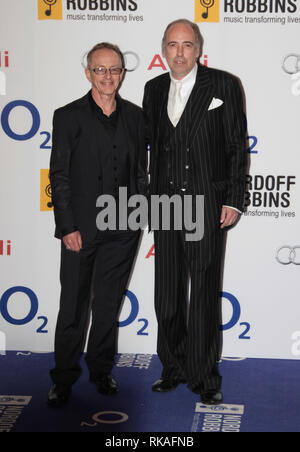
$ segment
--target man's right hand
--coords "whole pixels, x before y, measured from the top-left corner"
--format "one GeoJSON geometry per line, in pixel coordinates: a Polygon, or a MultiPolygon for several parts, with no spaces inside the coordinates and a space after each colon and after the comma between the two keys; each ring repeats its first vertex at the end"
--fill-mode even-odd
{"type": "Polygon", "coordinates": [[[77,231],[63,237],[63,242],[67,249],[71,251],[79,253],[81,251],[82,247],[82,240],[81,235],[79,231],[77,231]]]}

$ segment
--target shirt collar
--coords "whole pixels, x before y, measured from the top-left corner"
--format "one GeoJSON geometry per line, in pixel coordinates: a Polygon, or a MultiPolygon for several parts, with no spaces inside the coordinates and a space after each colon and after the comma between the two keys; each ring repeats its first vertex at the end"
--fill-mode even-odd
{"type": "MultiPolygon", "coordinates": [[[[90,91],[89,94],[89,98],[90,104],[93,110],[94,111],[100,113],[104,116],[102,109],[100,108],[94,100],[92,95],[92,91],[90,91]]],[[[113,112],[111,116],[114,116],[118,114],[121,109],[121,106],[120,97],[117,93],[116,98],[116,108],[115,112],[113,112]]]]}
{"type": "MultiPolygon", "coordinates": [[[[183,88],[185,86],[186,86],[195,84],[198,71],[198,66],[196,63],[195,65],[191,72],[185,77],[181,80],[183,88]]],[[[173,77],[171,73],[170,74],[171,82],[176,83],[180,80],[177,80],[173,77]]]]}

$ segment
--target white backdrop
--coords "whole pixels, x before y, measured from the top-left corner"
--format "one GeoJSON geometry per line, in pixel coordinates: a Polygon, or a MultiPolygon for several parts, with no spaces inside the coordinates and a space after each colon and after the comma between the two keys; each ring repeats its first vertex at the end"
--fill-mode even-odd
{"type": "MultiPolygon", "coordinates": [[[[299,210],[300,188],[299,141],[298,137],[300,94],[300,48],[299,39],[300,1],[249,0],[0,0],[0,153],[0,198],[1,212],[0,235],[0,350],[52,351],[55,326],[59,302],[59,241],[53,238],[54,226],[53,212],[47,205],[51,200],[45,193],[51,148],[52,115],[55,109],[84,95],[90,89],[81,65],[83,55],[96,43],[106,40],[118,44],[127,55],[128,73],[121,91],[122,96],[141,106],[145,82],[166,70],[166,61],[162,59],[160,45],[163,32],[168,22],[182,17],[198,21],[205,43],[201,61],[209,66],[229,71],[241,79],[246,96],[250,154],[248,211],[228,236],[223,291],[224,356],[298,359],[300,355],[299,279],[300,266],[299,210]],[[203,2],[209,6],[207,19],[203,17],[203,2]]],[[[154,272],[153,237],[145,232],[120,320],[119,351],[123,353],[155,353],[157,329],[153,304],[154,272]]]]}

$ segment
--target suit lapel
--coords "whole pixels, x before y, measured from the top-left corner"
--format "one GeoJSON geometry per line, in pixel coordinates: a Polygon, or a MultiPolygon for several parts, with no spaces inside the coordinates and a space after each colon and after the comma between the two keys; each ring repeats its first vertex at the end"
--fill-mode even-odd
{"type": "MultiPolygon", "coordinates": [[[[120,128],[122,129],[122,133],[120,135],[122,138],[124,148],[127,147],[129,152],[135,152],[136,130],[137,124],[133,123],[131,120],[130,114],[127,113],[126,104],[119,95],[119,115],[117,128],[117,132],[120,132],[120,128]]],[[[118,135],[116,132],[116,138],[118,135]]]]}
{"type": "Polygon", "coordinates": [[[97,154],[98,146],[98,137],[96,131],[99,127],[99,123],[95,114],[93,110],[90,98],[91,92],[79,99],[76,105],[76,113],[78,116],[78,121],[81,126],[80,133],[86,137],[86,151],[92,154],[95,161],[98,162],[97,154]]]}
{"type": "Polygon", "coordinates": [[[203,120],[205,115],[207,112],[212,101],[214,93],[214,89],[213,84],[210,78],[209,73],[205,67],[199,65],[197,77],[195,85],[191,95],[190,102],[191,100],[190,109],[190,130],[189,139],[191,144],[195,138],[203,120]]]}
{"type": "Polygon", "coordinates": [[[160,131],[165,128],[164,113],[167,109],[169,95],[170,87],[171,80],[169,74],[163,78],[159,88],[157,91],[157,95],[158,103],[157,101],[158,109],[157,114],[158,122],[157,137],[161,136],[160,135],[160,131]]]}
{"type": "MultiPolygon", "coordinates": [[[[199,64],[196,82],[185,110],[178,126],[179,127],[184,127],[189,139],[190,143],[192,143],[196,136],[214,95],[214,87],[210,77],[209,71],[199,64]]],[[[163,78],[157,91],[157,101],[158,109],[155,115],[158,119],[157,137],[159,137],[161,132],[165,128],[164,113],[167,109],[168,99],[170,87],[170,76],[168,75],[163,78]]]]}

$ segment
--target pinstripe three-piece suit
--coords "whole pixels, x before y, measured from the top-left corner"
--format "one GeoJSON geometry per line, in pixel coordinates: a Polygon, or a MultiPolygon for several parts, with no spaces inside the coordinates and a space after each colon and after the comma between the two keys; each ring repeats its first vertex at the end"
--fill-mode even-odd
{"type": "Polygon", "coordinates": [[[204,239],[196,242],[185,240],[185,231],[172,230],[168,231],[155,231],[155,303],[158,322],[158,354],[163,365],[163,379],[178,378],[187,381],[190,388],[201,387],[204,391],[217,390],[221,387],[221,378],[216,364],[220,356],[220,283],[224,233],[220,226],[222,206],[230,206],[242,211],[244,207],[246,156],[245,124],[242,94],[237,79],[226,73],[199,65],[195,85],[178,125],[174,127],[169,118],[167,107],[171,80],[169,74],[164,74],[148,82],[145,87],[144,106],[151,152],[150,175],[150,194],[155,195],[204,195],[204,239]],[[191,279],[191,292],[189,298],[188,289],[189,275],[191,279]],[[217,108],[211,108],[215,99],[217,108]]]}

